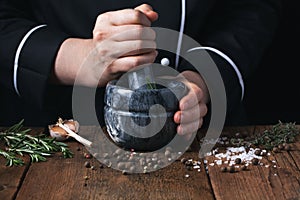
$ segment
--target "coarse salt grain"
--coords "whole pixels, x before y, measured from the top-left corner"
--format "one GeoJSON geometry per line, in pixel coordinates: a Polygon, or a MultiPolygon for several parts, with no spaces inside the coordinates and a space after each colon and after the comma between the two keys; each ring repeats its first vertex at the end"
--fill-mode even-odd
{"type": "Polygon", "coordinates": [[[218,165],[222,165],[222,160],[215,160],[216,164],[218,165]]]}

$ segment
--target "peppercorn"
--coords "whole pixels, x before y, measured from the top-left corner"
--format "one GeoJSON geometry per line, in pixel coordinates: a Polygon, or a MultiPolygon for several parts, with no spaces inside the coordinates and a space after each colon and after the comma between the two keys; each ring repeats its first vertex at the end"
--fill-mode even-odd
{"type": "Polygon", "coordinates": [[[277,147],[273,147],[272,151],[275,153],[279,153],[280,152],[278,148],[277,147]]]}
{"type": "Polygon", "coordinates": [[[279,150],[283,150],[284,148],[282,144],[279,144],[278,147],[279,150]]]}
{"type": "Polygon", "coordinates": [[[119,155],[123,152],[122,151],[121,149],[117,149],[115,152],[116,155],[119,155]]]}
{"type": "Polygon", "coordinates": [[[168,150],[165,151],[165,156],[169,158],[171,156],[171,152],[168,150]]]}
{"type": "Polygon", "coordinates": [[[118,160],[116,161],[122,161],[123,159],[124,158],[120,155],[118,155],[116,159],[118,160]]]}
{"type": "Polygon", "coordinates": [[[221,167],[221,172],[227,172],[227,168],[225,167],[221,167]]]}
{"type": "Polygon", "coordinates": [[[124,162],[120,162],[117,164],[117,168],[122,170],[125,169],[126,166],[124,162]]]}
{"type": "Polygon", "coordinates": [[[170,151],[171,152],[173,150],[172,147],[166,147],[166,151],[170,151]]]}
{"type": "Polygon", "coordinates": [[[181,164],[182,162],[183,164],[188,160],[186,158],[182,158],[181,160],[181,164]]]}
{"type": "Polygon", "coordinates": [[[91,166],[91,169],[94,170],[95,170],[95,166],[91,166]]]}
{"type": "Polygon", "coordinates": [[[79,151],[82,149],[79,147],[77,147],[76,150],[79,151]]]}
{"type": "Polygon", "coordinates": [[[128,174],[127,171],[123,170],[122,173],[123,175],[127,175],[128,174]]]}
{"type": "Polygon", "coordinates": [[[262,151],[261,154],[261,156],[266,156],[267,155],[267,151],[262,151]]]}
{"type": "Polygon", "coordinates": [[[91,159],[92,157],[92,155],[88,153],[84,153],[84,157],[87,159],[91,159]]]}
{"type": "Polygon", "coordinates": [[[161,160],[158,160],[157,163],[160,167],[161,166],[165,163],[161,160]]]}
{"type": "Polygon", "coordinates": [[[91,167],[90,162],[86,161],[84,164],[84,165],[86,168],[90,168],[91,167]]]}
{"type": "Polygon", "coordinates": [[[184,164],[187,166],[193,166],[193,162],[191,160],[187,160],[184,164]]]}
{"type": "Polygon", "coordinates": [[[246,165],[242,165],[241,168],[241,170],[246,171],[247,170],[247,166],[246,165]]]}
{"type": "Polygon", "coordinates": [[[103,156],[103,158],[108,158],[109,156],[109,154],[108,153],[104,153],[103,156]]]}
{"type": "Polygon", "coordinates": [[[129,169],[130,174],[131,173],[134,173],[136,169],[135,166],[131,166],[129,169]]]}
{"type": "Polygon", "coordinates": [[[227,171],[231,172],[229,173],[234,173],[235,171],[235,167],[234,166],[229,166],[227,169],[227,171]]]}
{"type": "Polygon", "coordinates": [[[257,158],[253,158],[252,161],[253,166],[254,165],[258,165],[259,164],[259,160],[257,158]]]}
{"type": "Polygon", "coordinates": [[[186,169],[190,171],[194,170],[193,169],[193,167],[191,166],[186,166],[186,169]]]}
{"type": "Polygon", "coordinates": [[[291,150],[291,146],[288,144],[286,144],[284,148],[284,150],[289,151],[291,150]]]}
{"type": "Polygon", "coordinates": [[[255,150],[254,154],[258,156],[262,155],[261,154],[261,151],[257,149],[258,150],[255,150]]]}
{"type": "Polygon", "coordinates": [[[235,164],[240,164],[242,162],[241,158],[236,158],[235,160],[235,164]]]}

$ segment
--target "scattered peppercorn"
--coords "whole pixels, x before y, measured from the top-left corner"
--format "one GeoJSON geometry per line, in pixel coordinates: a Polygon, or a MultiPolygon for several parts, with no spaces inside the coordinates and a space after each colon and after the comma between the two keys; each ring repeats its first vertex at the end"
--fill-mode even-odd
{"type": "Polygon", "coordinates": [[[247,170],[247,166],[246,165],[242,165],[241,168],[241,170],[246,171],[247,170]]]}
{"type": "Polygon", "coordinates": [[[171,156],[171,152],[168,150],[165,151],[165,156],[169,158],[171,156]]]}
{"type": "Polygon", "coordinates": [[[84,164],[84,165],[86,168],[90,168],[91,167],[90,162],[86,161],[84,164]]]}
{"type": "Polygon", "coordinates": [[[262,155],[261,154],[261,151],[257,149],[258,150],[255,150],[254,154],[258,156],[262,155]]]}
{"type": "Polygon", "coordinates": [[[76,150],[79,151],[82,149],[79,147],[77,147],[76,150]]]}
{"type": "Polygon", "coordinates": [[[92,157],[92,155],[88,153],[84,153],[84,157],[87,159],[91,159],[92,157]]]}
{"type": "Polygon", "coordinates": [[[188,160],[186,158],[182,158],[181,161],[181,163],[186,164],[184,163],[188,160]]]}
{"type": "Polygon", "coordinates": [[[241,158],[236,158],[235,160],[235,164],[241,164],[242,161],[241,158]]]}
{"type": "Polygon", "coordinates": [[[280,152],[279,148],[275,147],[273,147],[272,151],[275,153],[279,153],[280,152]]]}
{"type": "Polygon", "coordinates": [[[291,150],[291,146],[288,144],[286,144],[284,148],[284,150],[289,151],[291,150]]]}
{"type": "Polygon", "coordinates": [[[279,144],[278,147],[279,150],[283,150],[284,148],[282,144],[279,144]]]}
{"type": "Polygon", "coordinates": [[[193,161],[189,160],[187,160],[184,164],[187,166],[193,166],[193,161]]]}
{"type": "Polygon", "coordinates": [[[254,165],[258,165],[259,164],[259,160],[257,158],[253,158],[252,161],[253,166],[254,165]]]}
{"type": "Polygon", "coordinates": [[[221,172],[227,172],[227,168],[225,167],[221,167],[221,172]]]}
{"type": "Polygon", "coordinates": [[[229,173],[234,173],[235,171],[235,167],[234,166],[229,166],[227,169],[227,171],[231,172],[229,173]]]}
{"type": "Polygon", "coordinates": [[[186,168],[188,171],[192,171],[193,169],[193,167],[191,166],[186,166],[186,168]]]}

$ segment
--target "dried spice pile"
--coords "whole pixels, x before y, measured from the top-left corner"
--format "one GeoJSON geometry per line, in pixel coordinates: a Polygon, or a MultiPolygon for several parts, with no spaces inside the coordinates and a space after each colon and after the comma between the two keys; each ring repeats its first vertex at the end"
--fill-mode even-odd
{"type": "Polygon", "coordinates": [[[223,145],[223,148],[216,148],[205,156],[211,157],[210,162],[205,160],[206,169],[208,169],[208,166],[219,166],[222,172],[235,172],[243,170],[248,170],[250,165],[258,165],[268,167],[277,167],[275,159],[268,159],[273,153],[278,153],[282,151],[291,151],[291,145],[289,144],[294,142],[297,135],[299,135],[299,131],[295,123],[284,123],[280,122],[269,129],[264,130],[260,133],[256,135],[252,136],[247,136],[239,137],[241,136],[240,132],[235,134],[236,137],[231,138],[223,137],[219,138],[217,144],[223,145]],[[265,158],[266,162],[262,160],[265,158]],[[224,150],[224,144],[226,148],[224,150]]]}

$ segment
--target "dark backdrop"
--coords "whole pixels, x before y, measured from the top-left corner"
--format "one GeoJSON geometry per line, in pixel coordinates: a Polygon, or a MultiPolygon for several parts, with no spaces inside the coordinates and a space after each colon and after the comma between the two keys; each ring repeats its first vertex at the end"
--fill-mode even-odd
{"type": "Polygon", "coordinates": [[[300,16],[299,7],[300,3],[296,0],[288,0],[286,1],[282,1],[283,10],[279,29],[274,39],[273,43],[266,53],[261,63],[260,67],[256,72],[250,81],[246,83],[245,103],[251,124],[272,124],[276,123],[280,120],[284,122],[295,122],[300,123],[300,73],[298,72],[300,67],[300,16]]]}

